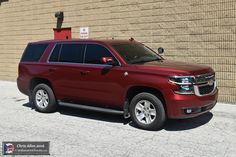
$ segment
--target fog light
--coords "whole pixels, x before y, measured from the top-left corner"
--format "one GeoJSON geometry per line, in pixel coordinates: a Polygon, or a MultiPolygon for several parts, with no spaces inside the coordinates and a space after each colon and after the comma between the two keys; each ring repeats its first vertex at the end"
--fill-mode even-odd
{"type": "Polygon", "coordinates": [[[192,109],[186,109],[186,113],[188,114],[192,113],[192,109]]]}

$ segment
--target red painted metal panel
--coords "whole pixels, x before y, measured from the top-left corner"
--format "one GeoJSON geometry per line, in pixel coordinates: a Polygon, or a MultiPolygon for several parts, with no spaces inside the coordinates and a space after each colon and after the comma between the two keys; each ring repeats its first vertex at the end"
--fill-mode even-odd
{"type": "Polygon", "coordinates": [[[72,37],[71,28],[70,27],[68,28],[56,28],[52,29],[54,30],[54,39],[71,39],[72,37]]]}

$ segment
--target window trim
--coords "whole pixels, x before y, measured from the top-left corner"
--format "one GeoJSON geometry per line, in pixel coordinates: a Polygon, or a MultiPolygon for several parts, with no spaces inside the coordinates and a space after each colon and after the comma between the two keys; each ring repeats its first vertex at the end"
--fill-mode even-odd
{"type": "Polygon", "coordinates": [[[51,50],[49,56],[48,54],[47,63],[50,64],[76,64],[87,65],[92,66],[96,65],[101,66],[111,66],[113,65],[103,64],[95,64],[85,63],[85,58],[87,47],[88,44],[93,44],[102,46],[110,52],[113,57],[117,60],[118,64],[118,65],[115,66],[121,66],[121,64],[119,60],[107,47],[102,44],[98,43],[89,43],[90,42],[86,43],[74,42],[76,44],[84,44],[84,49],[82,53],[83,53],[83,59],[82,63],[62,62],[59,61],[59,57],[58,57],[58,61],[57,62],[51,61],[49,61],[50,58],[54,50],[57,45],[61,45],[59,53],[59,55],[60,57],[62,46],[64,44],[70,44],[72,43],[55,43],[53,48],[51,50]]]}

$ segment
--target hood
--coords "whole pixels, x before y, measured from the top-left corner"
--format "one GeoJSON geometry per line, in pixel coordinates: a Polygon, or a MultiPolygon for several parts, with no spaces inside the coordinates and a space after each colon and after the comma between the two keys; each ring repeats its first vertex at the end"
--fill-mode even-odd
{"type": "Polygon", "coordinates": [[[167,75],[197,75],[214,72],[211,67],[210,67],[203,65],[188,63],[176,61],[166,60],[162,60],[158,61],[148,62],[142,64],[136,65],[137,69],[144,70],[153,71],[160,73],[161,71],[164,75],[164,73],[167,75]]]}

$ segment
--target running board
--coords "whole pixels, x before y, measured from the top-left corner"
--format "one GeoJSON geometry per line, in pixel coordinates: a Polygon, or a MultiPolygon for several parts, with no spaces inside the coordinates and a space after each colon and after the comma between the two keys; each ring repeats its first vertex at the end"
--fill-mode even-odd
{"type": "Polygon", "coordinates": [[[86,105],[78,104],[63,102],[58,101],[60,102],[57,103],[61,106],[76,108],[81,109],[100,112],[106,113],[117,114],[121,115],[125,113],[124,112],[119,110],[112,109],[99,107],[90,106],[86,105]]]}

